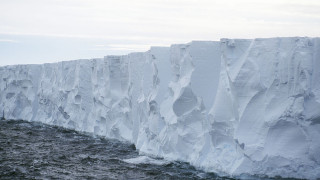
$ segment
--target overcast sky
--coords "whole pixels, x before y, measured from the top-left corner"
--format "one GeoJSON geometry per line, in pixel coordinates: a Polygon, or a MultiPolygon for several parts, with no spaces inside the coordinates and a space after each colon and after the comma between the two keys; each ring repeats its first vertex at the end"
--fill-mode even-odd
{"type": "Polygon", "coordinates": [[[245,38],[291,36],[320,36],[320,0],[213,0],[0,0],[0,65],[51,62],[83,58],[103,57],[108,54],[124,54],[135,51],[146,51],[151,46],[168,46],[174,43],[185,43],[195,40],[218,40],[222,38],[245,38]]]}

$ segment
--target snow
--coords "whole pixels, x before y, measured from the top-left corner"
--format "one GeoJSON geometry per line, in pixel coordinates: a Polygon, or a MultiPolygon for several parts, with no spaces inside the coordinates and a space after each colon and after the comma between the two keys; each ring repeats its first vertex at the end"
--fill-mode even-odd
{"type": "MultiPolygon", "coordinates": [[[[152,47],[149,51],[142,53],[133,53],[122,56],[107,56],[100,59],[80,60],[38,65],[17,65],[0,67],[0,112],[4,112],[6,119],[23,119],[61,126],[134,143],[142,154],[165,158],[166,163],[168,159],[185,161],[205,170],[232,176],[249,175],[261,175],[316,179],[320,177],[320,71],[320,38],[292,37],[292,38],[244,39],[222,39],[218,42],[208,41],[196,41],[186,44],[179,44],[168,47],[152,47]]],[[[123,160],[132,163],[152,162],[146,155],[135,159],[123,160]]]]}

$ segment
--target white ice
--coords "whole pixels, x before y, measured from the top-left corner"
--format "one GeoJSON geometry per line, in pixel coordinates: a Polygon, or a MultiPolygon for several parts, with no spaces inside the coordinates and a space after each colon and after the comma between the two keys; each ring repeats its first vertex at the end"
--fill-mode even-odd
{"type": "MultiPolygon", "coordinates": [[[[244,39],[222,39],[218,42],[195,41],[187,44],[172,45],[171,47],[152,47],[149,51],[121,56],[107,56],[100,59],[80,60],[38,65],[20,65],[0,67],[0,111],[8,119],[23,119],[61,126],[134,143],[141,153],[171,160],[185,161],[205,170],[232,176],[246,175],[261,175],[316,179],[320,177],[320,38],[293,37],[292,38],[244,39]]],[[[141,156],[136,159],[126,160],[133,163],[149,161],[148,156],[141,156]]]]}
{"type": "Polygon", "coordinates": [[[126,159],[122,160],[127,163],[134,164],[144,164],[161,165],[165,165],[171,163],[168,161],[159,159],[155,159],[147,156],[139,156],[135,158],[126,159]]]}

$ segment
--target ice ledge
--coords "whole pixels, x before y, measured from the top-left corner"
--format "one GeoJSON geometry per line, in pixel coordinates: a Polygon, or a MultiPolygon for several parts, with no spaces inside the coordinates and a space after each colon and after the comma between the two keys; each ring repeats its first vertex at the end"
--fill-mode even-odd
{"type": "Polygon", "coordinates": [[[22,119],[42,122],[93,133],[111,138],[130,141],[143,153],[168,159],[186,161],[205,170],[237,176],[243,174],[276,176],[315,179],[320,177],[320,119],[320,68],[320,38],[293,37],[291,38],[223,39],[219,42],[203,41],[194,41],[187,44],[173,45],[169,47],[153,47],[145,53],[133,53],[121,56],[109,56],[99,59],[70,61],[38,65],[20,65],[0,67],[0,111],[9,119],[22,119]]]}

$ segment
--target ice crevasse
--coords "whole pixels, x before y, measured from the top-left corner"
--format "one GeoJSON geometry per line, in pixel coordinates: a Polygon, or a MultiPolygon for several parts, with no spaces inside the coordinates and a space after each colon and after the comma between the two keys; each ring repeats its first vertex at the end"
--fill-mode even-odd
{"type": "Polygon", "coordinates": [[[17,65],[0,67],[0,112],[8,119],[22,119],[30,121],[38,121],[134,143],[141,153],[161,157],[170,160],[179,160],[188,162],[207,171],[236,176],[245,174],[315,179],[320,178],[320,38],[293,37],[291,38],[240,39],[222,39],[218,41],[196,41],[186,44],[173,45],[169,47],[153,47],[147,52],[130,54],[121,56],[107,56],[101,59],[79,60],[37,65],[17,65]]]}

